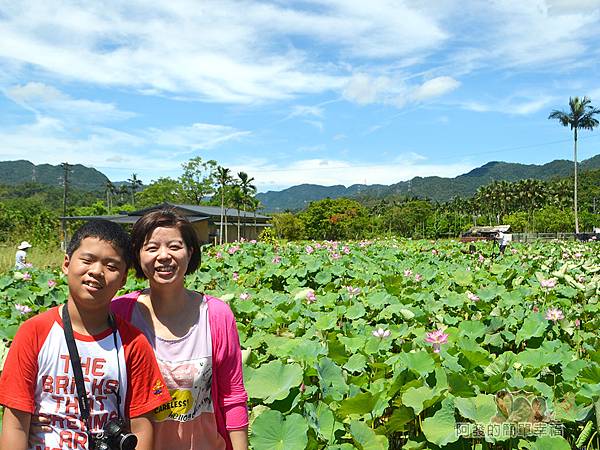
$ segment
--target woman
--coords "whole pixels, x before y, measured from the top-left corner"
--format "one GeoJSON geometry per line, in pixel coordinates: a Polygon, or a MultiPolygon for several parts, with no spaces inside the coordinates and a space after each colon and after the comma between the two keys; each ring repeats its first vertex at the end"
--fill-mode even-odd
{"type": "Polygon", "coordinates": [[[140,328],[153,346],[158,363],[173,400],[153,412],[155,450],[244,450],[248,448],[247,435],[248,417],[246,404],[247,396],[243,383],[240,342],[234,317],[229,307],[216,298],[186,289],[184,285],[185,275],[196,271],[200,261],[200,249],[194,229],[188,220],[170,209],[147,213],[134,225],[131,236],[136,277],[149,279],[149,288],[117,298],[112,302],[112,310],[140,328]]]}
{"type": "Polygon", "coordinates": [[[27,254],[26,250],[32,247],[32,245],[26,241],[22,241],[17,248],[18,249],[15,255],[15,270],[21,270],[27,267],[27,260],[26,262],[27,254]]]}

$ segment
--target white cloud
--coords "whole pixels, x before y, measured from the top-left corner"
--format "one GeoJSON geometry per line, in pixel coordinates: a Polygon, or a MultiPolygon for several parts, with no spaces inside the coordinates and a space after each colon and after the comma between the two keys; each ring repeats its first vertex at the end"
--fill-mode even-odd
{"type": "MultiPolygon", "coordinates": [[[[0,160],[8,160],[23,159],[25,154],[27,159],[36,164],[46,163],[55,164],[66,162],[96,167],[115,181],[122,179],[119,174],[139,173],[144,182],[149,182],[151,178],[155,178],[173,173],[178,176],[182,163],[189,160],[191,152],[213,149],[229,141],[236,141],[248,136],[248,132],[221,125],[197,123],[190,126],[183,126],[166,129],[151,128],[126,132],[106,127],[88,127],[75,134],[60,120],[39,115],[34,123],[13,127],[0,129],[0,160]]],[[[201,154],[204,159],[212,159],[211,154],[201,154]]]]}
{"type": "Polygon", "coordinates": [[[460,86],[460,82],[449,76],[441,76],[426,81],[412,92],[412,98],[416,101],[422,101],[427,100],[441,96],[456,89],[460,86]]]}
{"type": "Polygon", "coordinates": [[[526,115],[535,113],[541,110],[546,109],[557,99],[554,96],[542,95],[533,98],[529,96],[514,95],[501,99],[495,99],[486,103],[479,101],[469,101],[463,102],[460,106],[465,109],[477,112],[496,112],[513,115],[526,115]]]}
{"type": "Polygon", "coordinates": [[[318,118],[322,118],[324,114],[324,111],[322,107],[316,106],[298,105],[294,105],[290,114],[289,117],[310,117],[310,116],[318,118]]]}
{"type": "Polygon", "coordinates": [[[350,78],[343,92],[344,98],[362,105],[376,103],[391,104],[399,108],[403,107],[407,102],[419,102],[433,99],[439,97],[456,89],[460,86],[460,82],[449,76],[440,76],[427,80],[421,84],[409,84],[401,78],[392,79],[386,76],[378,76],[374,77],[364,73],[357,73],[350,78]]]}
{"type": "Polygon", "coordinates": [[[237,141],[249,135],[251,132],[238,130],[228,126],[200,123],[196,123],[189,126],[181,126],[168,129],[164,129],[152,128],[141,133],[147,137],[148,141],[162,147],[167,147],[181,149],[187,153],[197,150],[206,150],[211,149],[227,141],[237,141]]]}
{"type": "Polygon", "coordinates": [[[349,79],[343,91],[344,98],[348,100],[359,104],[364,105],[381,101],[384,96],[390,91],[392,83],[389,78],[381,76],[375,78],[363,73],[357,73],[349,79]]]}
{"type": "Polygon", "coordinates": [[[84,99],[74,99],[56,88],[40,82],[30,82],[24,85],[17,85],[7,88],[4,92],[6,97],[25,108],[39,114],[56,114],[63,117],[71,117],[79,121],[84,120],[92,120],[96,122],[107,120],[121,120],[133,117],[134,113],[119,110],[114,104],[110,103],[92,101],[84,99]]]}
{"type": "Polygon", "coordinates": [[[237,1],[208,2],[202,7],[190,0],[151,3],[136,1],[124,3],[116,1],[98,5],[73,1],[53,2],[31,1],[7,4],[0,19],[0,33],[3,37],[0,57],[36,67],[68,79],[104,85],[121,85],[144,91],[186,94],[211,101],[243,103],[285,99],[300,93],[321,92],[342,87],[346,77],[334,65],[347,55],[372,58],[402,57],[433,48],[447,37],[440,27],[425,14],[412,7],[385,0],[376,0],[368,5],[358,1],[333,1],[314,4],[315,8],[248,1],[242,5],[237,1]],[[310,54],[299,48],[287,44],[297,36],[326,45],[326,51],[310,54]],[[332,63],[322,65],[323,56],[332,63]]]}
{"type": "Polygon", "coordinates": [[[304,120],[304,122],[314,127],[320,131],[323,132],[324,128],[324,125],[322,121],[310,120],[304,120]]]}

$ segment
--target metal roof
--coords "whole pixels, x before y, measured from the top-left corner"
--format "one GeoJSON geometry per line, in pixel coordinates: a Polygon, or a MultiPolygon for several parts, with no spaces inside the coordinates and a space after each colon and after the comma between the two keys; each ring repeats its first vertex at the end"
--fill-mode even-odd
{"type": "MultiPolygon", "coordinates": [[[[101,215],[99,216],[69,216],[59,217],[62,219],[71,221],[78,220],[90,220],[101,219],[108,220],[112,222],[123,224],[133,224],[137,222],[142,216],[120,215],[101,215]]],[[[194,216],[186,215],[186,218],[192,223],[209,220],[207,216],[194,216]]]]}
{"type": "MultiPolygon", "coordinates": [[[[182,204],[177,204],[166,202],[161,204],[140,210],[129,213],[129,215],[136,216],[140,216],[150,211],[168,208],[173,208],[179,210],[182,214],[189,215],[196,215],[198,216],[203,215],[211,217],[221,217],[221,210],[220,206],[211,206],[182,204]]],[[[239,216],[242,217],[253,218],[266,220],[271,219],[271,217],[253,213],[253,212],[239,210],[239,216]]],[[[229,217],[233,217],[237,218],[238,214],[238,210],[234,208],[225,208],[224,212],[229,217]]]]}

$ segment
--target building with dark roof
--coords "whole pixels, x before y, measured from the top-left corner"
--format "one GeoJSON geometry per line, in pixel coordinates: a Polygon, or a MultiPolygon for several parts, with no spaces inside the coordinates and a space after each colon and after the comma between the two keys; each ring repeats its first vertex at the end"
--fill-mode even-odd
{"type": "Polygon", "coordinates": [[[232,242],[238,240],[238,236],[247,240],[257,239],[261,231],[266,227],[272,226],[269,222],[271,217],[251,212],[244,211],[233,208],[226,208],[224,212],[223,221],[221,221],[221,208],[217,206],[211,206],[180,204],[166,203],[123,214],[102,216],[69,216],[61,218],[68,221],[79,220],[105,219],[116,223],[127,224],[133,224],[147,212],[164,209],[173,209],[187,217],[194,227],[201,243],[219,243],[219,233],[223,230],[223,242],[232,242]]]}

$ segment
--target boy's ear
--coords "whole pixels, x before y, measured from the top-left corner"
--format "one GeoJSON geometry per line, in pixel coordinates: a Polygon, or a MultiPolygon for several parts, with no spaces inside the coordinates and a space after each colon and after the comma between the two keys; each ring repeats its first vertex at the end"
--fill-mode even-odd
{"type": "Polygon", "coordinates": [[[68,272],[70,261],[69,255],[65,254],[64,259],[62,266],[62,270],[65,275],[68,275],[68,272]]]}
{"type": "Polygon", "coordinates": [[[122,288],[125,284],[127,280],[128,272],[128,270],[125,270],[122,277],[121,284],[120,288],[122,288]]]}

